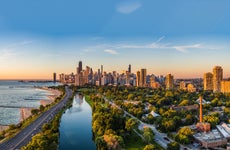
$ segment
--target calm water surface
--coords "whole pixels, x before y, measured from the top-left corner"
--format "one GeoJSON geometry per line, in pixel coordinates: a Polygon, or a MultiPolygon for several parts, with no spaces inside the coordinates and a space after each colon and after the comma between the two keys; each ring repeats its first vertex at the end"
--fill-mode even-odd
{"type": "Polygon", "coordinates": [[[95,144],[92,140],[92,128],[91,124],[92,118],[92,112],[91,108],[84,98],[81,97],[77,95],[76,96],[73,101],[73,106],[65,112],[62,116],[61,120],[60,129],[59,150],[95,150],[96,148],[95,144]]]}
{"type": "Polygon", "coordinates": [[[0,125],[16,124],[19,123],[20,117],[20,112],[19,108],[21,107],[39,107],[40,105],[40,100],[48,100],[47,95],[51,94],[50,93],[44,90],[38,89],[34,87],[41,86],[39,87],[55,86],[59,84],[57,83],[49,82],[43,83],[39,82],[28,82],[8,81],[4,81],[0,80],[0,125]],[[10,108],[11,106],[18,107],[18,108],[10,108]]]}

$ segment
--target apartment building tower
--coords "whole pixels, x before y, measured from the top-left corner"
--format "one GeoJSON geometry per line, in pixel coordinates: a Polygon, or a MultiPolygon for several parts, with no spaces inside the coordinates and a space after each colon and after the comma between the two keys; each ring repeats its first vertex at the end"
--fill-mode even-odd
{"type": "Polygon", "coordinates": [[[170,89],[168,90],[173,89],[174,85],[174,77],[170,74],[169,73],[166,77],[166,82],[165,80],[166,88],[166,89],[170,89]]]}
{"type": "Polygon", "coordinates": [[[138,86],[139,88],[140,84],[140,71],[137,71],[136,76],[136,86],[138,86]]]}
{"type": "Polygon", "coordinates": [[[213,69],[213,92],[221,92],[221,82],[223,79],[223,70],[221,66],[215,66],[213,69]]]}
{"type": "Polygon", "coordinates": [[[145,69],[141,69],[140,74],[140,85],[141,87],[145,87],[146,86],[146,82],[147,70],[145,69]]]}
{"type": "Polygon", "coordinates": [[[204,90],[213,90],[213,74],[210,72],[206,73],[204,75],[204,90]]]}

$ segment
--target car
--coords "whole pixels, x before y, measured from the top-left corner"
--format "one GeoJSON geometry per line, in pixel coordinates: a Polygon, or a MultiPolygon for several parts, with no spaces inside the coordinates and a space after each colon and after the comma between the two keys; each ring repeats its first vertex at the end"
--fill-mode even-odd
{"type": "Polygon", "coordinates": [[[171,141],[166,137],[163,138],[167,141],[171,141]]]}

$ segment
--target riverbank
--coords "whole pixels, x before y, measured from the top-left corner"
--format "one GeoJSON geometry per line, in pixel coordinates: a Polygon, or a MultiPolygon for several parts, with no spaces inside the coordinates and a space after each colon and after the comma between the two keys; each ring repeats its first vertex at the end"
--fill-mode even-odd
{"type": "Polygon", "coordinates": [[[85,100],[91,107],[92,109],[93,103],[93,102],[90,98],[90,97],[91,96],[85,95],[85,100]]]}
{"type": "Polygon", "coordinates": [[[8,129],[10,127],[5,125],[0,125],[0,132],[2,132],[4,130],[8,129]]]}
{"type": "MultiPolygon", "coordinates": [[[[145,149],[143,148],[147,145],[146,144],[137,134],[133,132],[130,136],[126,137],[126,139],[124,139],[125,144],[124,148],[127,150],[140,150],[145,149]]],[[[89,98],[91,97],[89,95],[85,95],[85,100],[91,107],[92,109],[93,104],[93,100],[89,98]]]]}

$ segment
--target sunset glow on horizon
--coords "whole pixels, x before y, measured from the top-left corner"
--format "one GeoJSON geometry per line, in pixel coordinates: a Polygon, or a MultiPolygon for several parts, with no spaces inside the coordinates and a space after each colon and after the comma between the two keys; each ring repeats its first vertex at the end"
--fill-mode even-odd
{"type": "Polygon", "coordinates": [[[11,79],[52,79],[53,72],[59,73],[76,73],[76,69],[78,61],[82,61],[84,66],[91,66],[95,72],[102,64],[107,72],[116,71],[120,73],[127,69],[130,63],[132,66],[132,73],[135,73],[142,68],[147,68],[147,74],[162,75],[164,76],[169,73],[173,74],[175,78],[203,78],[204,72],[211,72],[214,66],[222,66],[224,71],[224,78],[230,78],[230,65],[228,61],[230,54],[230,34],[229,30],[230,22],[230,11],[228,7],[230,2],[225,0],[221,3],[215,0],[207,1],[192,1],[186,2],[182,0],[170,1],[165,2],[161,1],[157,2],[150,0],[143,1],[139,0],[126,0],[110,1],[102,0],[100,3],[88,0],[82,1],[74,1],[72,0],[68,2],[52,0],[48,2],[43,0],[35,3],[28,0],[17,2],[0,2],[0,80],[11,79]]]}

